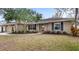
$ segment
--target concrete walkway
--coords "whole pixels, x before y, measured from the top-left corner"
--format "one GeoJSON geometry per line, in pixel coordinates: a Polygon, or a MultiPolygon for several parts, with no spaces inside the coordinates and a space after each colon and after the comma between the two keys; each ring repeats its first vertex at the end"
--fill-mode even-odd
{"type": "Polygon", "coordinates": [[[7,33],[0,33],[0,35],[10,35],[7,33]]]}

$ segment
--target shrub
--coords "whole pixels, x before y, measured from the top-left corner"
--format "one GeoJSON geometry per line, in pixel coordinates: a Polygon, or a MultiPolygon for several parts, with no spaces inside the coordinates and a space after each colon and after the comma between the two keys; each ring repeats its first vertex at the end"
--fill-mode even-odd
{"type": "Polygon", "coordinates": [[[63,33],[59,31],[55,32],[58,34],[62,34],[63,33]]]}
{"type": "Polygon", "coordinates": [[[41,33],[46,34],[50,34],[52,32],[48,31],[44,31],[41,33]]]}
{"type": "Polygon", "coordinates": [[[17,31],[19,32],[15,31],[11,33],[14,34],[23,34],[25,32],[21,31],[17,31]]]}
{"type": "Polygon", "coordinates": [[[77,36],[77,32],[79,31],[76,30],[78,29],[72,26],[71,27],[71,31],[73,35],[73,36],[77,36]]]}
{"type": "Polygon", "coordinates": [[[26,31],[26,33],[37,33],[37,31],[26,31]]]}
{"type": "Polygon", "coordinates": [[[65,32],[61,31],[51,31],[53,32],[49,31],[45,31],[41,33],[46,34],[63,34],[68,35],[68,33],[64,31],[65,32]]]}
{"type": "Polygon", "coordinates": [[[62,33],[67,35],[68,33],[64,31],[64,32],[62,33]]]}

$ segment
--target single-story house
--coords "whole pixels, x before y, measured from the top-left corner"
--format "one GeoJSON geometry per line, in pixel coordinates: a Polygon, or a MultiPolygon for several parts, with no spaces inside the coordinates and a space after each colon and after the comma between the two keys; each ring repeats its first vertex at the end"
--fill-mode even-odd
{"type": "Polygon", "coordinates": [[[57,32],[57,31],[64,32],[71,33],[71,30],[70,30],[74,20],[73,18],[47,18],[49,19],[45,19],[37,22],[27,22],[26,24],[22,23],[9,23],[0,25],[0,32],[7,32],[11,33],[13,31],[20,31],[24,30],[29,31],[35,31],[39,32],[44,31],[57,32]]]}

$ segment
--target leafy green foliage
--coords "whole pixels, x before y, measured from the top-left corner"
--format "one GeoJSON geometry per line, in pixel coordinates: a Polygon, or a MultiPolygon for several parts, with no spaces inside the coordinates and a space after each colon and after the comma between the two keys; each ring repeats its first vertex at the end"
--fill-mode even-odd
{"type": "Polygon", "coordinates": [[[14,9],[8,8],[9,9],[4,9],[5,13],[4,11],[4,17],[7,22],[9,22],[13,20],[14,18],[14,11],[15,13],[14,9]]]}
{"type": "Polygon", "coordinates": [[[20,22],[33,21],[39,21],[42,17],[42,15],[38,13],[37,13],[34,11],[30,9],[22,8],[6,8],[2,9],[6,12],[4,12],[4,17],[7,22],[9,22],[15,20],[16,22],[20,22]]]}

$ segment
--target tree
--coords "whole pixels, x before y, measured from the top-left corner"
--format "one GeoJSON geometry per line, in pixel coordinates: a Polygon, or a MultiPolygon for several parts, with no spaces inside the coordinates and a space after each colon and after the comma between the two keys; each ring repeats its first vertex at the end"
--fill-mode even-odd
{"type": "Polygon", "coordinates": [[[37,13],[34,11],[30,9],[22,8],[24,9],[21,8],[19,8],[15,10],[15,12],[16,18],[15,16],[16,22],[22,23],[21,22],[25,23],[24,24],[24,30],[25,28],[24,32],[26,31],[26,27],[25,29],[26,26],[26,23],[29,22],[34,21],[34,22],[38,21],[43,17],[38,13],[37,13]]]}
{"type": "Polygon", "coordinates": [[[62,18],[62,13],[57,11],[53,17],[54,18],[62,18]]]}
{"type": "Polygon", "coordinates": [[[4,16],[5,20],[7,23],[14,20],[15,18],[14,19],[15,11],[15,10],[11,8],[7,8],[3,9],[4,11],[4,16]]]}
{"type": "Polygon", "coordinates": [[[32,21],[36,22],[37,21],[41,20],[42,16],[42,15],[36,12],[31,9],[21,8],[3,8],[0,10],[3,10],[3,12],[5,20],[7,23],[12,21],[15,20],[16,22],[16,30],[17,28],[17,23],[19,23],[23,22],[24,24],[24,30],[25,28],[24,32],[26,30],[25,26],[26,28],[26,23],[32,21]]]}
{"type": "Polygon", "coordinates": [[[37,21],[41,20],[42,16],[42,14],[38,14],[37,12],[36,17],[36,21],[37,21]]]}
{"type": "Polygon", "coordinates": [[[75,28],[77,28],[77,24],[78,14],[78,8],[75,8],[75,28]]]}
{"type": "Polygon", "coordinates": [[[72,27],[72,31],[74,32],[72,32],[74,36],[77,36],[77,32],[78,32],[77,28],[77,24],[78,16],[78,8],[75,8],[75,27],[72,27]]]}
{"type": "Polygon", "coordinates": [[[42,19],[42,14],[40,14],[36,13],[36,15],[32,18],[35,19],[35,23],[36,22],[42,19]]]}
{"type": "Polygon", "coordinates": [[[4,12],[3,8],[0,8],[0,14],[1,16],[4,12]]]}
{"type": "Polygon", "coordinates": [[[4,10],[4,17],[7,22],[9,22],[15,20],[17,22],[25,22],[28,21],[26,22],[31,21],[37,21],[41,19],[42,17],[42,15],[36,12],[31,9],[21,8],[6,8],[2,9],[4,10]]]}
{"type": "Polygon", "coordinates": [[[73,18],[75,15],[75,9],[73,8],[55,8],[56,11],[55,16],[59,18],[63,18],[65,16],[69,18],[73,18]]]}

